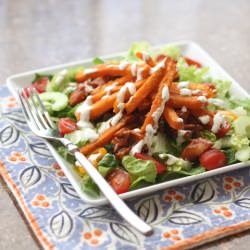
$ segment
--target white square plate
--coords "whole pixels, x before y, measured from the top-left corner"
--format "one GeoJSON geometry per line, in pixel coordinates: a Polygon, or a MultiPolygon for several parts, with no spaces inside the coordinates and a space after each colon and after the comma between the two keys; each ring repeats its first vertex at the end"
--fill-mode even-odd
{"type": "MultiPolygon", "coordinates": [[[[231,95],[239,97],[250,97],[248,93],[223,69],[219,66],[217,62],[213,59],[198,45],[193,42],[187,41],[177,42],[168,45],[178,46],[181,50],[182,55],[190,57],[200,62],[205,66],[210,67],[210,75],[217,78],[232,81],[231,95]]],[[[193,176],[185,177],[178,179],[156,184],[136,190],[131,191],[120,195],[121,199],[136,197],[162,189],[179,185],[216,175],[233,170],[248,166],[249,162],[244,163],[239,163],[227,166],[193,176]]],[[[16,90],[20,88],[28,86],[33,79],[36,73],[54,73],[66,68],[71,68],[77,66],[82,66],[87,67],[92,65],[92,59],[76,62],[55,66],[47,68],[39,69],[24,73],[11,76],[7,80],[7,84],[15,97],[17,95],[16,90]]],[[[106,198],[102,196],[95,198],[89,196],[82,191],[80,184],[80,178],[68,163],[61,157],[53,146],[48,141],[47,143],[48,147],[56,160],[60,165],[69,180],[82,200],[90,204],[100,205],[108,202],[106,198]]],[[[102,57],[104,59],[120,59],[124,53],[120,53],[118,54],[102,57]]],[[[161,46],[157,46],[156,49],[161,46]]]]}

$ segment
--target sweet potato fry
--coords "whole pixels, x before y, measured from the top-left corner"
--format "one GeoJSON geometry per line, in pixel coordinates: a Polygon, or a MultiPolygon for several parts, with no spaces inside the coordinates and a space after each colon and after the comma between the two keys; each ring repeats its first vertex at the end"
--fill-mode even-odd
{"type": "MultiPolygon", "coordinates": [[[[116,99],[113,106],[113,109],[115,113],[119,112],[118,104],[119,104],[118,100],[116,99]]],[[[135,85],[137,90],[144,84],[145,80],[143,80],[136,82],[135,85]]],[[[127,90],[125,97],[125,101],[127,101],[129,99],[130,95],[127,90]]]]}
{"type": "MultiPolygon", "coordinates": [[[[155,126],[154,121],[154,115],[157,110],[160,109],[162,109],[157,112],[163,112],[166,101],[168,101],[169,98],[168,87],[170,85],[174,78],[176,73],[176,64],[171,60],[167,65],[168,70],[163,78],[160,83],[159,86],[157,93],[152,103],[150,110],[146,116],[146,118],[141,129],[142,132],[145,132],[146,128],[146,126],[149,124],[153,124],[151,125],[155,126]],[[166,90],[166,92],[164,95],[164,90],[166,90]],[[161,108],[162,104],[164,106],[161,108]],[[163,96],[166,95],[165,97],[163,96]]],[[[159,122],[157,121],[156,121],[157,123],[159,122]]],[[[162,114],[157,114],[160,115],[162,114]]]]}
{"type": "Polygon", "coordinates": [[[130,114],[131,113],[135,110],[152,91],[156,89],[159,83],[164,75],[165,71],[165,68],[160,68],[155,72],[148,78],[147,79],[141,88],[137,91],[133,97],[125,106],[126,112],[130,114]]]}
{"type": "Polygon", "coordinates": [[[169,107],[170,106],[176,108],[181,108],[184,106],[188,108],[189,109],[202,109],[208,103],[199,100],[198,97],[192,96],[188,96],[186,97],[178,95],[170,95],[170,98],[168,102],[167,102],[169,107]]]}
{"type": "Polygon", "coordinates": [[[101,65],[88,69],[86,69],[82,72],[78,72],[76,75],[76,80],[78,83],[83,82],[88,79],[100,77],[108,75],[109,76],[122,76],[130,74],[130,70],[126,68],[125,69],[121,69],[118,65],[101,65]]]}
{"type": "MultiPolygon", "coordinates": [[[[191,90],[192,91],[192,95],[195,96],[203,95],[209,97],[207,98],[211,98],[215,96],[215,90],[214,85],[207,83],[189,83],[187,88],[191,90]]],[[[170,93],[173,94],[179,95],[180,93],[180,88],[178,87],[178,83],[175,83],[173,82],[170,87],[170,93]]]]}
{"type": "Polygon", "coordinates": [[[127,121],[128,123],[131,117],[130,116],[126,116],[117,124],[116,125],[111,127],[102,134],[100,136],[97,140],[82,147],[80,150],[82,154],[87,155],[91,154],[94,151],[99,147],[100,147],[110,142],[114,136],[115,133],[126,125],[127,121]]]}
{"type": "Polygon", "coordinates": [[[93,120],[94,120],[106,112],[112,109],[114,103],[116,99],[117,94],[115,93],[104,99],[102,99],[92,105],[91,111],[90,114],[90,119],[93,120]]]}
{"type": "Polygon", "coordinates": [[[155,62],[153,60],[151,56],[146,53],[140,52],[138,52],[140,51],[136,52],[136,57],[137,57],[142,60],[150,66],[153,67],[155,66],[155,62]]]}
{"type": "Polygon", "coordinates": [[[182,129],[183,129],[184,125],[183,119],[180,118],[177,114],[174,109],[168,106],[165,106],[164,113],[163,112],[164,116],[164,117],[166,121],[170,127],[177,130],[182,129]]]}
{"type": "Polygon", "coordinates": [[[114,80],[108,82],[98,87],[93,90],[92,89],[91,95],[93,95],[93,96],[98,93],[104,90],[108,87],[115,83],[116,83],[117,86],[123,85],[125,83],[132,80],[133,79],[132,77],[128,75],[129,76],[124,76],[114,80]]]}

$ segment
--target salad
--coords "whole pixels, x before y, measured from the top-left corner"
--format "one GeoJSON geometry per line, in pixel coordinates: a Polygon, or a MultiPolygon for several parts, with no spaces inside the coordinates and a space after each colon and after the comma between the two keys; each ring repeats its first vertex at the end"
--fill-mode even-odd
{"type": "MultiPolygon", "coordinates": [[[[209,68],[203,67],[201,63],[181,55],[179,47],[163,46],[159,49],[152,49],[146,42],[134,43],[127,53],[118,60],[104,61],[100,58],[94,58],[92,66],[87,68],[79,67],[63,70],[53,75],[36,75],[32,85],[38,92],[52,118],[56,122],[61,135],[71,140],[98,170],[118,194],[153,184],[188,176],[195,175],[231,164],[248,161],[250,157],[249,139],[250,135],[250,100],[234,98],[230,94],[230,81],[212,78],[209,74],[209,68]]],[[[78,162],[66,150],[63,146],[59,146],[58,151],[72,166],[81,178],[83,190],[92,195],[99,195],[99,189],[78,162]]]]}

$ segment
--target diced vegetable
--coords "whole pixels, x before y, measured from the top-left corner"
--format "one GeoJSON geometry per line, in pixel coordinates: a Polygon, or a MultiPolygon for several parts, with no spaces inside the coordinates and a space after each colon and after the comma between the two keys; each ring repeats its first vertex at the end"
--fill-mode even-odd
{"type": "Polygon", "coordinates": [[[225,166],[226,162],[226,156],[223,152],[223,151],[216,149],[213,149],[209,150],[200,155],[200,158],[199,158],[201,165],[207,169],[208,170],[210,170],[218,168],[225,166]]]}
{"type": "Polygon", "coordinates": [[[68,134],[74,132],[76,129],[77,131],[77,126],[75,121],[70,118],[61,118],[59,121],[58,125],[59,133],[62,135],[68,134]]]}

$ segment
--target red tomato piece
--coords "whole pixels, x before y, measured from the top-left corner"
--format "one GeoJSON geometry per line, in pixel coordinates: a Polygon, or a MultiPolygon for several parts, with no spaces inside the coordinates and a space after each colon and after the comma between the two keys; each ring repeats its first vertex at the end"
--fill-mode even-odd
{"type": "Polygon", "coordinates": [[[46,91],[46,87],[48,83],[49,79],[47,76],[43,76],[45,77],[42,77],[32,83],[32,84],[37,91],[38,93],[42,93],[46,91]]]}
{"type": "Polygon", "coordinates": [[[231,125],[227,122],[224,124],[223,125],[220,129],[217,134],[217,137],[221,138],[225,136],[229,131],[231,127],[231,125]]]}
{"type": "Polygon", "coordinates": [[[200,156],[199,161],[200,159],[200,164],[208,170],[211,170],[222,167],[223,166],[226,164],[226,157],[224,153],[220,150],[216,149],[212,149],[205,152],[200,156]]]}
{"type": "Polygon", "coordinates": [[[198,67],[196,68],[201,68],[202,66],[202,64],[188,57],[183,57],[185,60],[187,64],[191,66],[192,65],[198,67]]]}
{"type": "Polygon", "coordinates": [[[123,169],[116,168],[108,175],[107,180],[108,182],[112,187],[117,194],[119,194],[123,193],[128,192],[131,184],[131,179],[129,175],[126,171],[122,170],[123,169]]]}
{"type": "Polygon", "coordinates": [[[212,147],[213,143],[211,141],[201,138],[196,138],[198,139],[193,139],[184,149],[181,156],[182,156],[183,159],[190,161],[192,161],[199,157],[201,154],[207,150],[212,147]]]}
{"type": "Polygon", "coordinates": [[[166,166],[152,157],[141,153],[135,153],[135,158],[145,160],[149,160],[153,161],[156,167],[157,171],[158,175],[159,174],[166,172],[166,166]]]}
{"type": "Polygon", "coordinates": [[[65,134],[71,133],[72,132],[76,130],[77,130],[77,126],[75,121],[69,118],[61,118],[58,123],[58,127],[59,131],[62,136],[65,134]]]}

